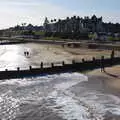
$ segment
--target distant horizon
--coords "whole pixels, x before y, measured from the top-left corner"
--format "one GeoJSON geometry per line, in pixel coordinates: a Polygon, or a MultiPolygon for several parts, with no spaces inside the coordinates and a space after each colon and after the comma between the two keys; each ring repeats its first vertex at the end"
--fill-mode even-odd
{"type": "Polygon", "coordinates": [[[120,23],[120,9],[119,4],[120,6],[120,0],[78,0],[43,0],[19,0],[1,0],[0,3],[0,29],[5,29],[16,26],[16,25],[20,25],[23,23],[31,24],[35,25],[40,26],[43,24],[45,17],[48,17],[49,21],[51,19],[65,19],[66,17],[79,16],[81,17],[88,16],[90,17],[95,14],[98,17],[103,17],[103,22],[105,22],[110,23],[108,22],[115,23],[120,23]]]}

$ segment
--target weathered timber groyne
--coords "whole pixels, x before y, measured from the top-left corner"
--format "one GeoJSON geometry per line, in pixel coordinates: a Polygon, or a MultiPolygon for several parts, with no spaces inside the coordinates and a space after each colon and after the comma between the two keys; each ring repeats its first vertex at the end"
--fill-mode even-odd
{"type": "Polygon", "coordinates": [[[111,44],[113,43],[84,43],[80,42],[82,43],[78,42],[66,42],[68,43],[64,43],[63,46],[63,47],[66,46],[73,48],[78,48],[82,47],[92,49],[98,49],[111,50],[113,49],[118,50],[120,51],[120,43],[116,44],[117,43],[111,44]]]}
{"type": "MultiPolygon", "coordinates": [[[[21,78],[26,77],[39,75],[46,74],[53,74],[57,73],[70,72],[75,72],[79,71],[80,72],[88,70],[97,69],[95,68],[100,68],[101,66],[101,59],[95,59],[93,56],[93,60],[87,61],[86,62],[83,58],[82,61],[83,62],[77,62],[73,60],[71,64],[65,64],[65,61],[61,62],[61,65],[57,66],[54,65],[54,63],[51,63],[51,67],[44,67],[42,62],[39,67],[40,68],[32,68],[32,66],[30,66],[28,70],[21,70],[18,66],[17,70],[7,70],[7,69],[4,71],[0,71],[0,80],[7,79],[17,78],[21,78]]],[[[113,59],[110,58],[104,59],[104,66],[107,67],[114,65],[116,65],[120,64],[120,57],[116,57],[113,59]]]]}

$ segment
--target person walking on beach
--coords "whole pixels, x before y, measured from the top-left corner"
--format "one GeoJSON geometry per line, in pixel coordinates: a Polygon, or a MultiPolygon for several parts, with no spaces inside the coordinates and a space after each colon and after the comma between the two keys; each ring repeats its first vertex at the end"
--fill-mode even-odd
{"type": "Polygon", "coordinates": [[[26,51],[24,51],[24,55],[26,56],[26,51]]]}
{"type": "Polygon", "coordinates": [[[101,72],[105,72],[104,60],[104,56],[102,56],[101,59],[100,68],[101,66],[101,72]]]}
{"type": "Polygon", "coordinates": [[[28,52],[30,51],[26,51],[25,50],[24,55],[28,57],[30,53],[28,52]]]}
{"type": "Polygon", "coordinates": [[[29,52],[27,50],[26,55],[29,56],[29,52]]]}
{"type": "Polygon", "coordinates": [[[111,64],[113,64],[113,62],[115,54],[115,50],[113,49],[111,53],[111,64]]]}
{"type": "Polygon", "coordinates": [[[115,52],[114,48],[111,53],[111,59],[114,58],[115,52]]]}

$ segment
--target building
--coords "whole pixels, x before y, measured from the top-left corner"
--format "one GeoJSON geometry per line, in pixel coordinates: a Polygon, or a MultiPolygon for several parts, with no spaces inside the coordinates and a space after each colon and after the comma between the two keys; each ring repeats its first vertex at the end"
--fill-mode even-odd
{"type": "Polygon", "coordinates": [[[94,15],[90,18],[88,17],[81,18],[78,16],[79,17],[74,16],[70,18],[68,16],[66,19],[62,20],[59,19],[56,23],[56,20],[51,20],[51,22],[49,22],[47,18],[45,18],[44,27],[45,31],[48,32],[57,32],[62,33],[60,32],[67,33],[71,33],[78,32],[82,33],[87,32],[102,32],[104,30],[103,25],[102,17],[98,18],[94,15]]]}

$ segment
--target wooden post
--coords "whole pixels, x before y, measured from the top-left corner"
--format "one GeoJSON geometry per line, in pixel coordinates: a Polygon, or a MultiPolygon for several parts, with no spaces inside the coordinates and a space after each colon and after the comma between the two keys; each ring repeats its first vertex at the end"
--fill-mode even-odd
{"type": "Polygon", "coordinates": [[[75,64],[75,60],[72,60],[72,64],[75,64]]]}
{"type": "Polygon", "coordinates": [[[43,67],[43,62],[41,62],[41,70],[43,67]]]}
{"type": "Polygon", "coordinates": [[[31,71],[32,70],[32,66],[29,66],[29,70],[31,71]]]}
{"type": "Polygon", "coordinates": [[[62,63],[62,66],[66,65],[65,64],[64,60],[62,63]]]}
{"type": "Polygon", "coordinates": [[[104,60],[104,56],[101,56],[101,60],[104,60]]]}
{"type": "Polygon", "coordinates": [[[94,56],[92,59],[94,63],[96,59],[95,58],[94,56]]]}
{"type": "Polygon", "coordinates": [[[94,56],[92,59],[93,60],[93,64],[96,64],[96,60],[94,56]]]}
{"type": "Polygon", "coordinates": [[[83,64],[85,61],[84,57],[82,60],[83,64]]]}
{"type": "Polygon", "coordinates": [[[92,59],[92,63],[91,68],[94,66],[95,68],[97,65],[96,58],[94,56],[92,59]]]}
{"type": "Polygon", "coordinates": [[[20,67],[17,67],[17,71],[20,71],[20,67]]]}
{"type": "Polygon", "coordinates": [[[54,63],[51,63],[52,69],[54,67],[54,63]]]}

